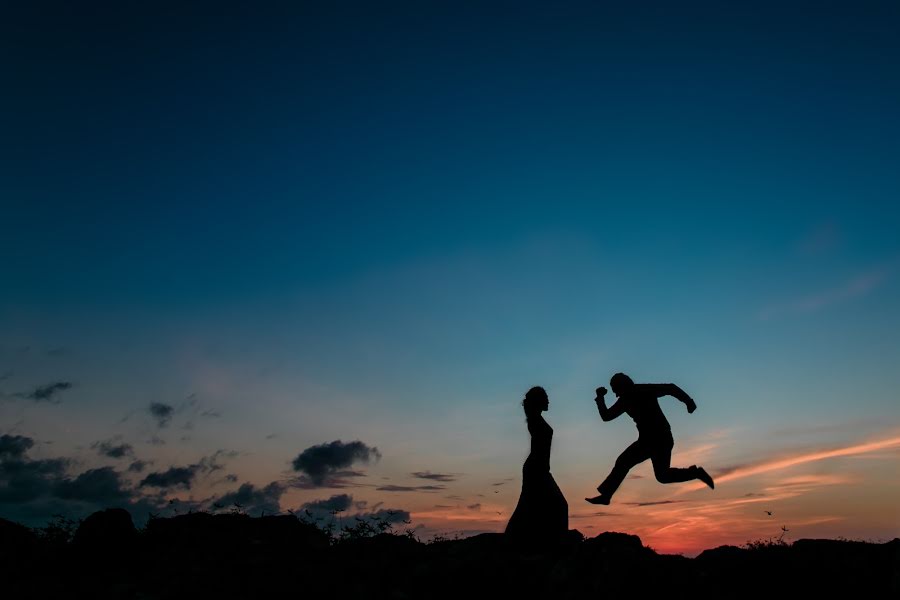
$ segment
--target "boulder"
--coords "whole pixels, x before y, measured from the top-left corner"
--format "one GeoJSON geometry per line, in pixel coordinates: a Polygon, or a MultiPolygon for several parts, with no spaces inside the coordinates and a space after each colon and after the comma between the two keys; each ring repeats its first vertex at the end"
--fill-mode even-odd
{"type": "Polygon", "coordinates": [[[137,533],[130,514],[127,510],[119,508],[113,508],[95,512],[82,521],[75,533],[73,541],[75,546],[84,549],[107,551],[113,553],[132,546],[136,542],[137,533]]]}

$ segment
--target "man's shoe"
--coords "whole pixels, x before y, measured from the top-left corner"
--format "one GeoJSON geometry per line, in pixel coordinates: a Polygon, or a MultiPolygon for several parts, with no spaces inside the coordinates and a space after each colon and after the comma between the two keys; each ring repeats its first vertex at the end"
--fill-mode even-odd
{"type": "Polygon", "coordinates": [[[697,467],[697,478],[708,486],[709,488],[714,489],[715,485],[713,478],[701,467],[697,467]]]}
{"type": "Polygon", "coordinates": [[[604,505],[609,505],[611,498],[602,494],[591,498],[585,498],[586,501],[593,504],[604,505]]]}

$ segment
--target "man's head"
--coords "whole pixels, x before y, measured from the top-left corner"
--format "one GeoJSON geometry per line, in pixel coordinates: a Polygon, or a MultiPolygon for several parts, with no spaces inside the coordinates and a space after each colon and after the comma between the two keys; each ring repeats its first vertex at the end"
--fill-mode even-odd
{"type": "Polygon", "coordinates": [[[627,375],[623,373],[617,373],[610,379],[610,387],[617,397],[620,397],[633,387],[635,385],[632,379],[627,375]]]}

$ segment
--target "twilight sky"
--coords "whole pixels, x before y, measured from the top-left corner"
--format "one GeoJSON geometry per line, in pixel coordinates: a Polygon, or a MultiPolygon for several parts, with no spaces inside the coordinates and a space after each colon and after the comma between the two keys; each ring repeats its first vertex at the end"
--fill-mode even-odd
{"type": "Polygon", "coordinates": [[[258,509],[343,509],[342,516],[394,509],[428,534],[502,530],[517,501],[528,440],[520,402],[529,386],[544,385],[551,398],[547,420],[555,429],[551,470],[570,503],[570,526],[590,536],[605,530],[634,532],[657,551],[694,553],[707,547],[775,536],[889,539],[900,535],[900,240],[900,41],[897,3],[642,3],[627,10],[593,2],[275,3],[240,10],[185,2],[90,4],[31,2],[4,8],[0,26],[0,208],[0,517],[41,524],[55,511],[82,516],[101,505],[129,505],[137,514],[235,502],[258,509]],[[634,470],[608,508],[584,503],[637,431],[628,418],[602,424],[591,399],[617,370],[641,382],[676,382],[698,401],[692,416],[674,398],[661,401],[676,437],[673,465],[703,464],[719,481],[716,490],[655,482],[649,462],[634,470]]]}

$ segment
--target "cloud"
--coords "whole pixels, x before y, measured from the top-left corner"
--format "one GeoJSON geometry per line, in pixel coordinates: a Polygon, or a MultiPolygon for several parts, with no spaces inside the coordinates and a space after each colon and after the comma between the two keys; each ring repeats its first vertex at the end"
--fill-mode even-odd
{"type": "Polygon", "coordinates": [[[153,402],[150,405],[148,410],[153,418],[156,419],[158,427],[162,428],[166,426],[171,419],[174,412],[174,407],[165,403],[153,402]]]}
{"type": "Polygon", "coordinates": [[[148,462],[141,460],[135,460],[129,464],[128,471],[131,472],[139,473],[143,472],[148,464],[148,462]]]}
{"type": "Polygon", "coordinates": [[[845,281],[836,287],[800,297],[784,303],[770,306],[763,310],[758,317],[762,320],[767,320],[787,314],[807,314],[856,298],[866,296],[882,285],[891,275],[894,269],[889,266],[871,269],[845,281]]]}
{"type": "Polygon", "coordinates": [[[26,503],[34,500],[43,495],[51,494],[55,486],[65,475],[66,470],[70,464],[68,460],[59,458],[32,460],[23,455],[5,457],[0,463],[0,505],[11,503],[26,503]]]}
{"type": "Polygon", "coordinates": [[[288,480],[287,486],[298,489],[312,489],[327,488],[340,489],[352,487],[358,487],[363,484],[356,483],[351,480],[352,478],[365,477],[364,473],[357,471],[348,470],[344,471],[338,471],[328,476],[323,480],[316,482],[307,475],[303,474],[292,478],[288,480]]]}
{"type": "Polygon", "coordinates": [[[417,478],[431,480],[441,482],[451,482],[456,481],[456,477],[452,474],[432,473],[429,471],[423,471],[419,472],[414,472],[409,475],[417,478]]]}
{"type": "Polygon", "coordinates": [[[351,495],[345,494],[334,495],[327,499],[317,500],[304,503],[300,508],[303,510],[308,511],[314,514],[330,513],[334,511],[342,512],[347,510],[353,505],[353,499],[351,495]]]}
{"type": "Polygon", "coordinates": [[[680,503],[685,501],[679,500],[666,500],[662,501],[638,502],[628,502],[624,503],[625,505],[641,507],[650,506],[654,506],[672,504],[680,503]]]}
{"type": "Polygon", "coordinates": [[[221,449],[209,456],[204,456],[196,463],[179,467],[174,466],[165,471],[150,473],[139,483],[139,487],[155,487],[164,489],[181,487],[185,489],[190,489],[198,475],[211,473],[223,469],[224,465],[218,462],[221,458],[233,458],[239,454],[235,451],[221,449]]]}
{"type": "Polygon", "coordinates": [[[169,489],[167,488],[182,487],[190,490],[198,471],[196,464],[184,467],[170,467],[167,471],[150,473],[139,483],[139,487],[155,487],[169,489]]]}
{"type": "Polygon", "coordinates": [[[281,482],[272,482],[260,489],[251,483],[244,483],[236,490],[225,494],[215,499],[209,505],[213,507],[217,505],[223,507],[238,505],[248,513],[263,512],[273,514],[280,512],[280,499],[286,488],[281,482]]]}
{"type": "Polygon", "coordinates": [[[447,486],[439,485],[404,486],[389,484],[391,485],[380,486],[375,489],[378,491],[396,492],[435,491],[445,490],[447,486]]]}
{"type": "Polygon", "coordinates": [[[129,444],[125,443],[117,444],[118,438],[113,438],[108,440],[95,442],[91,444],[91,448],[96,450],[99,454],[110,458],[119,459],[133,455],[133,447],[129,444]]]}
{"type": "Polygon", "coordinates": [[[473,503],[475,504],[467,505],[467,509],[472,510],[480,510],[482,506],[481,503],[473,503]]]}
{"type": "Polygon", "coordinates": [[[68,381],[59,381],[40,386],[29,392],[16,394],[16,396],[38,402],[42,402],[59,403],[58,395],[63,391],[67,390],[73,387],[72,383],[68,381]]]}
{"type": "Polygon", "coordinates": [[[0,458],[21,458],[34,444],[33,439],[25,436],[4,434],[0,438],[0,458]]]}
{"type": "Polygon", "coordinates": [[[224,469],[224,464],[218,461],[223,459],[226,460],[239,456],[239,452],[231,450],[219,449],[211,455],[203,457],[200,460],[196,465],[201,472],[210,473],[224,469]]]}
{"type": "MultiPolygon", "coordinates": [[[[796,453],[733,466],[718,470],[714,478],[717,485],[757,475],[779,471],[800,465],[832,458],[873,454],[886,450],[893,450],[900,449],[900,436],[894,436],[889,438],[853,444],[836,448],[803,451],[796,453]]],[[[679,494],[705,488],[705,484],[695,483],[684,486],[675,493],[679,494]]]]}
{"type": "Polygon", "coordinates": [[[27,457],[27,451],[34,443],[30,438],[16,439],[22,436],[9,436],[0,440],[6,445],[7,451],[0,458],[0,513],[3,517],[32,526],[43,524],[54,514],[62,514],[75,518],[83,517],[97,510],[116,507],[126,508],[140,519],[157,505],[155,499],[138,496],[117,471],[112,467],[90,469],[72,477],[67,472],[72,463],[63,458],[33,460],[27,457]]]}
{"type": "Polygon", "coordinates": [[[111,467],[94,468],[79,474],[75,479],[61,481],[57,486],[56,493],[59,498],[92,503],[101,506],[110,506],[126,504],[131,500],[132,493],[124,488],[120,475],[111,467]]]}
{"type": "Polygon", "coordinates": [[[328,480],[329,476],[334,475],[337,471],[351,467],[355,463],[367,464],[372,460],[379,460],[381,456],[377,448],[368,446],[359,440],[346,443],[337,440],[329,443],[312,446],[301,452],[292,462],[293,470],[307,474],[312,484],[322,486],[328,480]]]}

